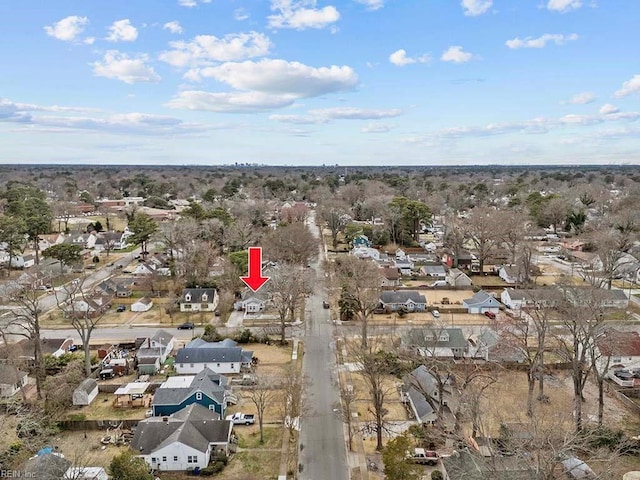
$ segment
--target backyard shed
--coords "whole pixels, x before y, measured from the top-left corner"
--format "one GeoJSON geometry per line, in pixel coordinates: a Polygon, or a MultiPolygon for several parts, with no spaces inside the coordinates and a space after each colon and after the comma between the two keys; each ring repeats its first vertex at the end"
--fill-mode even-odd
{"type": "Polygon", "coordinates": [[[98,385],[95,379],[85,379],[74,391],[72,397],[73,405],[80,406],[85,406],[90,404],[98,394],[98,385]]]}

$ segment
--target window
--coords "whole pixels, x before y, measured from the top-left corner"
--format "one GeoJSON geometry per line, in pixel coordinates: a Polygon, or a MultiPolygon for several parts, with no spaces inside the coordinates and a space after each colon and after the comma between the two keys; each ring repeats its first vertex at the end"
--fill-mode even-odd
{"type": "Polygon", "coordinates": [[[203,293],[201,299],[202,302],[205,303],[208,301],[208,295],[205,293],[203,293]]]}
{"type": "Polygon", "coordinates": [[[201,305],[201,309],[204,310],[208,309],[208,303],[202,303],[201,305]]]}
{"type": "Polygon", "coordinates": [[[230,364],[231,369],[234,369],[235,368],[233,363],[230,364]]]}
{"type": "Polygon", "coordinates": [[[210,409],[208,410],[215,410],[215,406],[214,404],[210,404],[208,408],[210,409]]]}
{"type": "Polygon", "coordinates": [[[201,392],[197,392],[196,395],[196,400],[202,400],[203,396],[201,392]]]}
{"type": "Polygon", "coordinates": [[[178,462],[178,456],[174,456],[173,459],[174,462],[178,462]]]}
{"type": "Polygon", "coordinates": [[[191,304],[183,304],[184,309],[189,310],[192,308],[191,304]]]}
{"type": "Polygon", "coordinates": [[[157,463],[157,459],[156,457],[152,457],[151,460],[152,463],[157,463]]]}
{"type": "Polygon", "coordinates": [[[194,368],[194,364],[192,362],[190,365],[191,368],[194,368]]]}
{"type": "Polygon", "coordinates": [[[217,367],[220,367],[220,363],[217,363],[217,367]]]}
{"type": "Polygon", "coordinates": [[[197,456],[188,456],[187,459],[187,463],[197,463],[197,456]]]}
{"type": "Polygon", "coordinates": [[[166,462],[167,461],[167,457],[165,456],[162,457],[162,462],[166,462]]]}
{"type": "Polygon", "coordinates": [[[621,362],[621,358],[613,358],[612,361],[615,365],[615,363],[619,363],[621,362]]]}
{"type": "Polygon", "coordinates": [[[184,368],[184,364],[181,363],[180,366],[180,368],[184,368]]]}
{"type": "Polygon", "coordinates": [[[185,295],[185,301],[190,302],[192,297],[191,298],[191,293],[190,295],[189,293],[185,295]]]}

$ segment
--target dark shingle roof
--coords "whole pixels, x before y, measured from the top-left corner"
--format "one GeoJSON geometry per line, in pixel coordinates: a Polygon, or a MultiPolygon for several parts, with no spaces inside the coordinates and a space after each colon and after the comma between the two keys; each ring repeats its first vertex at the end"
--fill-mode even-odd
{"type": "Polygon", "coordinates": [[[430,328],[415,328],[408,331],[406,337],[406,342],[410,345],[420,347],[442,348],[463,349],[467,346],[467,341],[461,329],[457,328],[432,329],[430,328]],[[440,340],[444,333],[449,339],[445,341],[440,340]]]}
{"type": "Polygon", "coordinates": [[[11,385],[17,384],[26,374],[26,373],[19,371],[15,366],[6,364],[0,364],[0,384],[11,385]]]}
{"type": "Polygon", "coordinates": [[[67,470],[73,463],[57,453],[44,453],[31,458],[25,463],[23,476],[40,480],[59,480],[63,478],[67,470]]]}
{"type": "Polygon", "coordinates": [[[232,426],[231,421],[219,420],[219,415],[197,404],[192,404],[164,421],[162,417],[151,417],[140,422],[131,443],[131,447],[140,454],[147,455],[157,450],[178,442],[191,447],[201,452],[207,452],[210,443],[227,443],[232,426]]]}
{"type": "Polygon", "coordinates": [[[216,401],[220,405],[224,403],[225,387],[227,383],[226,377],[220,375],[207,368],[198,373],[194,378],[190,386],[182,388],[163,388],[162,386],[156,390],[153,400],[153,405],[178,405],[194,393],[199,391],[210,398],[216,401]]]}
{"type": "Polygon", "coordinates": [[[403,377],[404,387],[406,393],[410,397],[419,419],[422,419],[434,411],[432,407],[426,399],[425,395],[433,395],[437,390],[437,385],[436,380],[432,373],[423,365],[422,365],[403,377]]]}
{"type": "Polygon", "coordinates": [[[242,347],[220,348],[201,347],[199,348],[183,348],[178,351],[175,359],[175,363],[237,363],[241,362],[242,354],[242,347]]]}
{"type": "Polygon", "coordinates": [[[211,303],[214,301],[216,293],[214,288],[188,288],[183,290],[182,295],[180,302],[192,304],[197,303],[202,303],[202,297],[205,293],[207,297],[206,303],[211,303]],[[185,299],[188,293],[190,296],[190,300],[185,299]]]}
{"type": "Polygon", "coordinates": [[[385,304],[401,304],[405,303],[410,300],[415,303],[419,303],[426,304],[426,300],[425,296],[421,294],[417,291],[405,290],[407,291],[387,291],[383,292],[380,296],[380,301],[385,304]]]}
{"type": "Polygon", "coordinates": [[[463,300],[463,304],[467,306],[478,306],[483,305],[500,306],[499,302],[493,297],[487,293],[481,290],[474,294],[472,298],[466,299],[463,300]]]}

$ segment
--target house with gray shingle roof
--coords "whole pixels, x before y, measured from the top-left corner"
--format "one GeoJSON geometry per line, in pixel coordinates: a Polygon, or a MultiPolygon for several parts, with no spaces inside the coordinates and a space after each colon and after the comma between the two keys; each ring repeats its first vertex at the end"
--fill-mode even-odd
{"type": "Polygon", "coordinates": [[[438,413],[441,403],[443,407],[450,406],[454,401],[451,393],[451,389],[447,382],[443,382],[442,395],[442,399],[440,399],[440,390],[437,379],[431,371],[425,366],[421,365],[408,374],[403,377],[403,384],[401,390],[402,398],[403,402],[408,403],[415,419],[422,424],[433,424],[438,418],[438,413]]]}
{"type": "Polygon", "coordinates": [[[0,364],[0,398],[6,398],[15,395],[23,386],[27,384],[27,373],[18,370],[15,366],[8,364],[0,364]]]}
{"type": "Polygon", "coordinates": [[[214,372],[206,367],[198,375],[169,377],[156,391],[152,404],[154,415],[159,416],[173,414],[192,404],[196,403],[223,416],[227,406],[228,401],[232,396],[229,390],[227,378],[214,372]]]}
{"type": "Polygon", "coordinates": [[[444,279],[446,276],[446,272],[444,266],[440,264],[429,264],[421,267],[420,271],[421,275],[422,275],[439,279],[444,279]]]}
{"type": "Polygon", "coordinates": [[[380,294],[380,309],[391,312],[402,310],[409,312],[420,311],[425,311],[427,302],[426,297],[417,291],[409,290],[404,290],[400,291],[385,291],[380,294]]]}
{"type": "Polygon", "coordinates": [[[193,404],[167,417],[153,417],[140,421],[131,443],[131,447],[137,455],[145,460],[151,468],[161,471],[183,471],[197,467],[204,468],[208,466],[212,456],[217,452],[229,455],[233,424],[229,421],[220,420],[220,415],[197,404],[193,404]]]}
{"type": "Polygon", "coordinates": [[[187,288],[183,290],[179,303],[181,312],[200,311],[214,312],[217,307],[218,303],[218,295],[216,289],[210,288],[187,288]]]}
{"type": "Polygon", "coordinates": [[[493,296],[481,290],[472,297],[467,299],[464,299],[462,305],[467,308],[469,314],[481,314],[488,312],[499,313],[501,305],[493,296]]]}
{"type": "Polygon", "coordinates": [[[174,366],[176,370],[179,374],[197,374],[205,368],[208,368],[219,374],[236,373],[240,373],[242,367],[250,367],[253,356],[253,351],[245,351],[240,347],[236,345],[228,346],[232,344],[223,342],[210,342],[200,341],[195,344],[192,342],[178,351],[175,359],[174,366]]]}
{"type": "Polygon", "coordinates": [[[436,358],[460,358],[466,356],[469,350],[469,346],[468,342],[460,328],[413,328],[408,331],[403,339],[403,343],[415,350],[422,356],[436,358]]]}

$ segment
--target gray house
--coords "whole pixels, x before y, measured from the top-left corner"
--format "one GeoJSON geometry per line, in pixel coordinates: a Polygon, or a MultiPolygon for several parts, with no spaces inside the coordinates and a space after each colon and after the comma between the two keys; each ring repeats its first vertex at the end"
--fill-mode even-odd
{"type": "MultiPolygon", "coordinates": [[[[433,424],[438,418],[437,408],[440,402],[438,384],[436,378],[424,365],[422,365],[403,377],[402,396],[403,401],[408,404],[413,413],[416,420],[422,424],[433,424]]],[[[442,405],[446,404],[445,400],[442,405]]]]}
{"type": "Polygon", "coordinates": [[[469,350],[469,346],[468,342],[460,328],[415,328],[408,331],[403,340],[406,345],[414,349],[422,356],[436,358],[460,358],[466,356],[469,350]]]}
{"type": "Polygon", "coordinates": [[[15,366],[7,364],[0,364],[0,398],[7,398],[16,394],[27,382],[27,373],[18,370],[15,366]]]}
{"type": "Polygon", "coordinates": [[[499,313],[501,304],[493,296],[481,290],[474,295],[473,297],[463,300],[463,307],[467,308],[469,314],[481,314],[488,312],[499,313]]]}
{"type": "Polygon", "coordinates": [[[420,311],[426,311],[426,297],[417,291],[406,290],[404,291],[384,291],[380,296],[380,303],[379,308],[382,310],[392,312],[402,310],[409,312],[420,311]]]}

